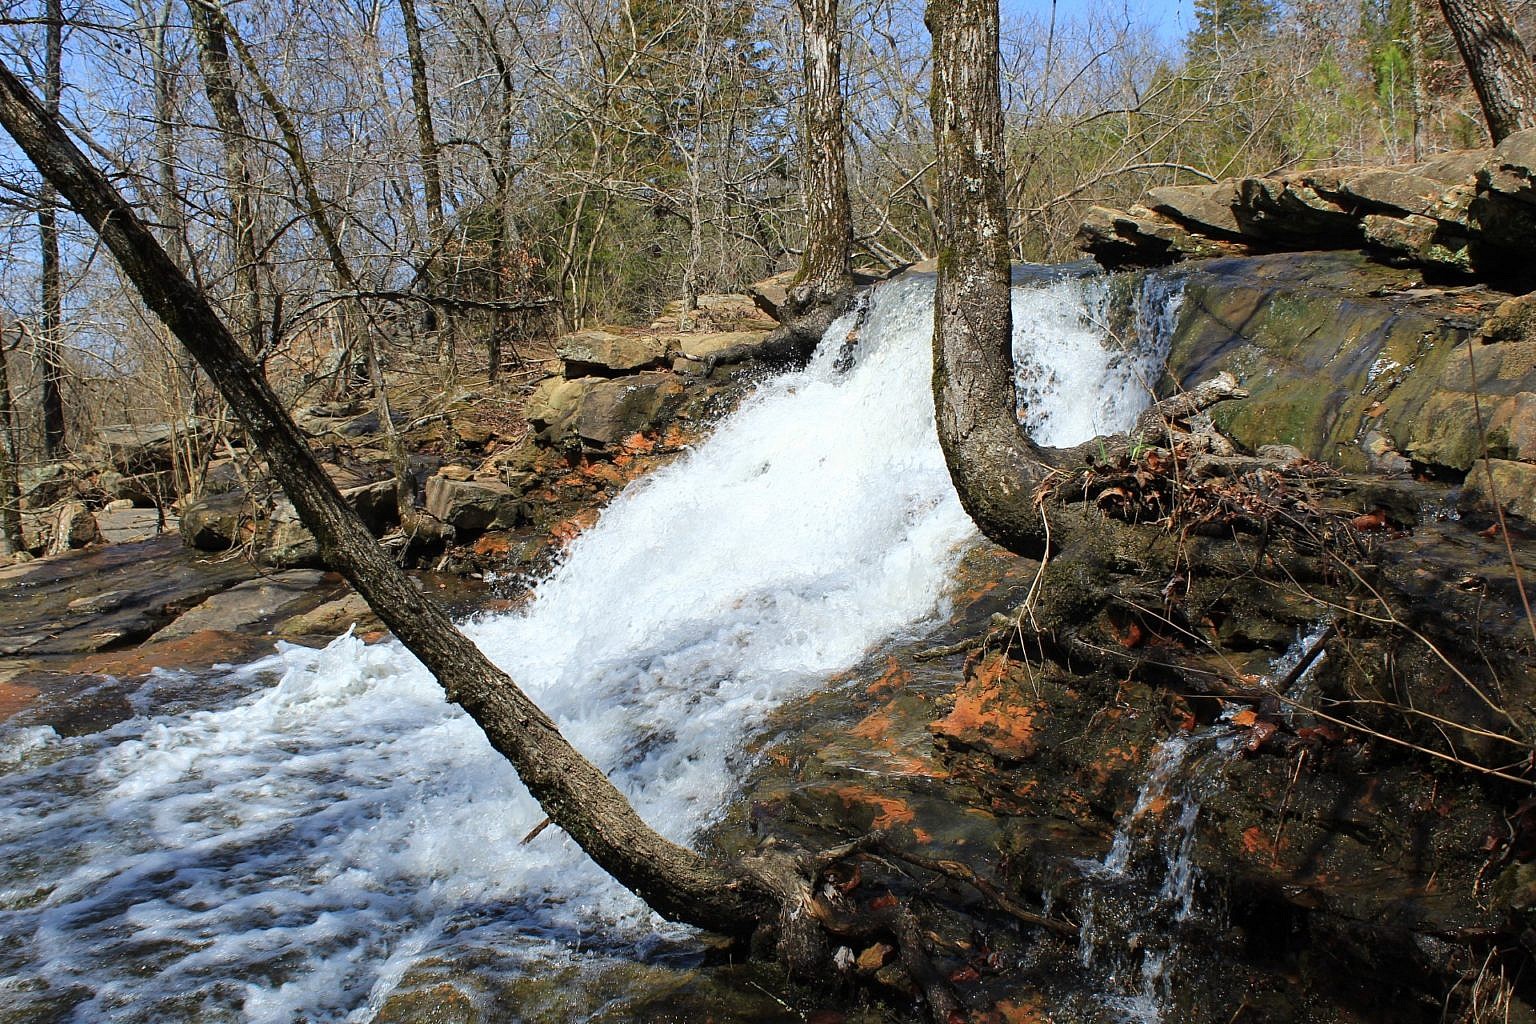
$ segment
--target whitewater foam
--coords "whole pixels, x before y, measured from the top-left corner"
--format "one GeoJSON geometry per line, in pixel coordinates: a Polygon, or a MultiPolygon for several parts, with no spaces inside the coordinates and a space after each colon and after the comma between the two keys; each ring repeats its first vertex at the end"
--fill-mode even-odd
{"type": "MultiPolygon", "coordinates": [[[[165,694],[196,690],[201,709],[142,715],[95,735],[69,738],[20,723],[0,735],[0,992],[80,1021],[365,1019],[410,966],[471,945],[494,949],[507,965],[567,956],[573,947],[632,956],[635,944],[686,936],[604,877],[558,829],[518,843],[544,817],[508,767],[412,657],[392,642],[369,646],[348,634],[320,651],[287,645],[257,665],[203,679],[158,677],[165,694]]],[[[956,500],[933,433],[930,377],[931,282],[914,277],[882,287],[870,305],[851,369],[835,363],[850,321],[840,321],[810,367],[768,381],[689,455],[626,489],[517,613],[481,616],[465,625],[472,638],[555,718],[566,735],[617,782],[652,826],[685,843],[716,818],[734,792],[744,740],[771,709],[810,690],[894,636],[919,634],[942,613],[948,576],[975,533],[956,500]]],[[[1033,401],[1048,442],[1069,443],[1124,423],[1145,405],[1141,362],[1092,340],[1094,282],[1060,281],[1020,295],[1020,354],[1035,367],[1074,366],[1033,401]]]]}

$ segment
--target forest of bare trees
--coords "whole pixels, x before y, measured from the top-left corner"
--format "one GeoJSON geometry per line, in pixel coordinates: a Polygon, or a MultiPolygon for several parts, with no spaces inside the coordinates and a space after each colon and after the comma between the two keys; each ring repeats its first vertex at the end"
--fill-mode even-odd
{"type": "MultiPolygon", "coordinates": [[[[283,4],[138,3],[69,5],[46,0],[7,9],[4,58],[87,144],[176,257],[216,299],[251,354],[289,402],[322,400],[367,386],[369,347],[385,366],[423,365],[424,385],[514,370],[543,338],[581,324],[650,321],[666,302],[729,289],[798,264],[806,237],[802,184],[832,166],[798,129],[840,113],[805,93],[818,74],[836,73],[846,133],[847,209],[855,263],[882,270],[933,255],[938,204],[927,96],[930,44],[916,4],[639,2],[283,4]]],[[[1329,163],[1406,159],[1427,150],[1480,143],[1487,131],[1451,34],[1435,4],[1376,0],[1358,5],[1197,2],[1189,34],[1173,40],[1125,9],[1083,17],[1005,16],[1001,40],[1007,155],[1004,171],[1014,259],[1069,257],[1076,224],[1088,204],[1134,201],[1148,186],[1329,163]]],[[[1,334],[14,412],[9,440],[23,469],[60,457],[103,425],[222,418],[221,404],[137,303],[79,223],[14,152],[5,154],[1,334]]],[[[189,433],[175,490],[194,491],[204,453],[189,433]]],[[[1510,7],[1517,28],[1528,8],[1510,7]]]]}

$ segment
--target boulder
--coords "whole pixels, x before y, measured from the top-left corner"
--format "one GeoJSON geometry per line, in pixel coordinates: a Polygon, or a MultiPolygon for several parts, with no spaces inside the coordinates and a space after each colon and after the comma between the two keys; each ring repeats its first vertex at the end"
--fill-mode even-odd
{"type": "Polygon", "coordinates": [[[1292,178],[1248,178],[1238,182],[1238,193],[1233,212],[1245,235],[1268,242],[1277,242],[1310,248],[1357,244],[1360,231],[1355,216],[1324,195],[1309,181],[1292,178]]]}
{"type": "Polygon", "coordinates": [[[1150,208],[1202,233],[1239,239],[1244,232],[1235,212],[1239,199],[1239,183],[1231,181],[1208,185],[1159,187],[1149,190],[1147,204],[1150,208]]]}
{"type": "Polygon", "coordinates": [[[1442,186],[1453,185],[1464,185],[1472,181],[1486,163],[1487,157],[1486,151],[1478,150],[1462,150],[1445,153],[1412,168],[1416,173],[1439,182],[1442,186]]]}
{"type": "Polygon", "coordinates": [[[667,355],[665,343],[653,335],[635,334],[616,334],[600,330],[588,330],[567,335],[556,342],[556,353],[562,358],[565,378],[622,376],[663,366],[667,355]]]}
{"type": "Polygon", "coordinates": [[[92,447],[99,449],[101,461],[126,474],[135,474],[171,468],[177,441],[190,435],[205,442],[209,435],[209,428],[195,417],[178,423],[165,422],[145,425],[124,425],[99,427],[92,438],[92,447]]]}
{"type": "MultiPolygon", "coordinates": [[[[1077,240],[1078,247],[1093,256],[1102,265],[1110,267],[1136,267],[1161,266],[1184,259],[1205,256],[1229,255],[1237,250],[1234,246],[1196,236],[1159,215],[1140,207],[1134,207],[1128,213],[1094,205],[1089,209],[1079,229],[1077,240]]],[[[923,263],[911,269],[924,269],[923,263]]]]}
{"type": "Polygon", "coordinates": [[[685,387],[674,373],[649,372],[616,379],[590,377],[571,380],[557,378],[544,382],[530,397],[525,411],[539,441],[550,447],[563,448],[576,444],[595,450],[602,450],[633,434],[659,429],[669,421],[683,400],[685,387]]]}
{"type": "Polygon", "coordinates": [[[518,493],[496,481],[455,480],[439,475],[428,479],[426,487],[426,509],[431,515],[462,533],[475,533],[490,529],[507,529],[515,527],[528,518],[527,506],[518,493]]]}
{"type": "Polygon", "coordinates": [[[395,480],[389,479],[346,488],[341,491],[343,497],[375,535],[380,535],[399,523],[399,508],[395,480]]]}
{"type": "Polygon", "coordinates": [[[1481,275],[1497,280],[1536,283],[1536,270],[1528,265],[1529,240],[1536,230],[1536,132],[1513,135],[1496,149],[1455,152],[1424,163],[1391,167],[1347,167],[1151,189],[1146,200],[1151,212],[1090,209],[1079,232],[1079,246],[1107,266],[1148,265],[1202,255],[1198,246],[1170,234],[1163,224],[1172,224],[1203,241],[1296,251],[1366,247],[1389,260],[1459,275],[1481,275]]]}
{"type": "Polygon", "coordinates": [[[325,574],[315,569],[290,569],[241,583],[211,596],[178,617],[151,637],[150,643],[183,638],[207,630],[234,631],[249,630],[267,625],[284,616],[288,609],[312,600],[311,594],[326,584],[325,574]]]}
{"type": "Polygon", "coordinates": [[[1465,481],[1460,504],[1465,508],[1488,512],[1494,509],[1496,494],[1498,506],[1506,513],[1530,521],[1536,521],[1536,466],[1530,463],[1496,459],[1478,461],[1469,471],[1465,481]]]}
{"type": "Polygon", "coordinates": [[[1440,194],[1444,187],[1442,182],[1410,171],[1390,168],[1372,168],[1340,182],[1340,193],[1373,208],[1404,214],[1432,216],[1440,205],[1440,194]]]}
{"type": "Polygon", "coordinates": [[[244,542],[253,532],[254,515],[248,495],[242,491],[229,491],[217,494],[205,495],[182,509],[178,528],[185,544],[197,549],[207,551],[224,551],[244,542]]]}
{"type": "Polygon", "coordinates": [[[353,591],[344,596],[328,602],[312,610],[295,615],[279,623],[275,631],[290,636],[335,636],[354,626],[366,631],[383,627],[364,599],[353,591]]]}
{"type": "Polygon", "coordinates": [[[80,468],[67,463],[57,462],[35,467],[23,468],[20,475],[21,507],[31,509],[46,508],[68,498],[73,498],[81,495],[80,468]]]}
{"type": "Polygon", "coordinates": [[[1495,147],[1490,163],[1500,169],[1514,174],[1528,182],[1536,178],[1536,129],[1528,129],[1510,134],[1495,147]]]}
{"type": "Polygon", "coordinates": [[[65,501],[56,506],[49,516],[49,537],[45,554],[56,555],[68,550],[83,547],[92,543],[98,543],[102,540],[97,521],[82,501],[65,501]]]}
{"type": "Polygon", "coordinates": [[[672,340],[672,347],[684,360],[696,362],[708,362],[712,365],[735,363],[752,359],[758,350],[772,335],[766,331],[731,331],[676,335],[672,340]]]}
{"type": "Polygon", "coordinates": [[[115,470],[105,470],[96,475],[96,487],[110,500],[126,500],[139,507],[153,507],[163,500],[168,500],[176,494],[173,474],[168,470],[135,474],[125,474],[115,470]]]}
{"type": "Polygon", "coordinates": [[[292,504],[286,500],[278,502],[268,522],[265,535],[256,554],[257,559],[264,564],[280,568],[317,568],[324,565],[316,538],[300,520],[292,504]]]}
{"type": "Polygon", "coordinates": [[[594,378],[569,380],[559,376],[547,379],[535,388],[525,404],[525,415],[538,438],[551,446],[558,446],[558,440],[563,437],[573,421],[588,390],[595,382],[594,378]]]}
{"type": "Polygon", "coordinates": [[[748,295],[753,303],[773,320],[778,321],[782,320],[781,311],[787,297],[788,290],[795,280],[796,272],[792,270],[779,273],[749,286],[748,295]]]}
{"type": "Polygon", "coordinates": [[[1372,214],[1364,217],[1361,222],[1364,235],[1367,244],[1383,251],[1392,257],[1412,262],[1424,260],[1430,252],[1439,228],[1438,222],[1428,217],[1415,214],[1399,217],[1380,214],[1372,214]]]}
{"type": "MultiPolygon", "coordinates": [[[[161,513],[158,509],[130,508],[113,508],[109,506],[96,514],[96,520],[103,540],[108,543],[130,543],[151,539],[161,533],[161,513]]],[[[177,529],[178,523],[174,516],[166,516],[165,527],[167,531],[177,529]]]]}
{"type": "Polygon", "coordinates": [[[684,398],[685,386],[673,373],[652,372],[618,380],[596,382],[584,395],[577,411],[574,428],[584,446],[599,449],[610,447],[630,435],[659,429],[669,421],[684,398]]]}

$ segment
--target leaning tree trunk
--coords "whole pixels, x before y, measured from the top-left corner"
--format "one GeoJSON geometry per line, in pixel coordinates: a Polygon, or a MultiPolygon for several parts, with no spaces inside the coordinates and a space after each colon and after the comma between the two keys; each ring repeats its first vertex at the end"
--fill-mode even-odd
{"type": "Polygon", "coordinates": [[[938,159],[939,251],[935,315],[933,384],[939,438],[957,490],[968,513],[987,536],[1013,550],[1038,551],[1043,542],[1042,520],[1029,499],[1034,487],[1049,469],[1044,454],[1017,425],[1014,408],[1008,219],[1003,186],[1003,118],[999,82],[999,14],[997,0],[930,0],[924,17],[933,39],[933,83],[931,110],[938,159]]]}
{"type": "Polygon", "coordinates": [[[324,473],[279,400],[207,300],[170,259],[139,218],[7,67],[0,66],[0,121],[40,171],[99,234],[147,304],[194,355],[245,425],[329,563],[346,577],[406,647],[432,671],[450,699],[471,715],[498,751],[505,755],[554,823],[568,832],[598,864],[664,916],[730,934],[750,928],[761,914],[735,876],[662,837],[644,823],[612,783],[564,739],[551,719],[455,627],[442,608],[415,587],[376,543],[324,473]]]}
{"type": "Polygon", "coordinates": [[[1440,0],[1440,8],[1453,34],[1482,106],[1494,144],[1498,143],[1514,132],[1536,126],[1536,72],[1529,53],[1496,0],[1440,0]]]}

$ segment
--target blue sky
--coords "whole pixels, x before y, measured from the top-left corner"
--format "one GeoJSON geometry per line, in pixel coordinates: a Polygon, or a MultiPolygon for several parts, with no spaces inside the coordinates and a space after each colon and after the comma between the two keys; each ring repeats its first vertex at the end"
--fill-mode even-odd
{"type": "MultiPolygon", "coordinates": [[[[1165,42],[1177,42],[1185,36],[1193,24],[1192,0],[1065,0],[1057,0],[1057,18],[1071,17],[1078,14],[1105,9],[1116,11],[1129,9],[1138,19],[1154,27],[1165,42]]],[[[1043,19],[1050,17],[1051,0],[1001,0],[1003,14],[1032,14],[1043,19]]]]}

